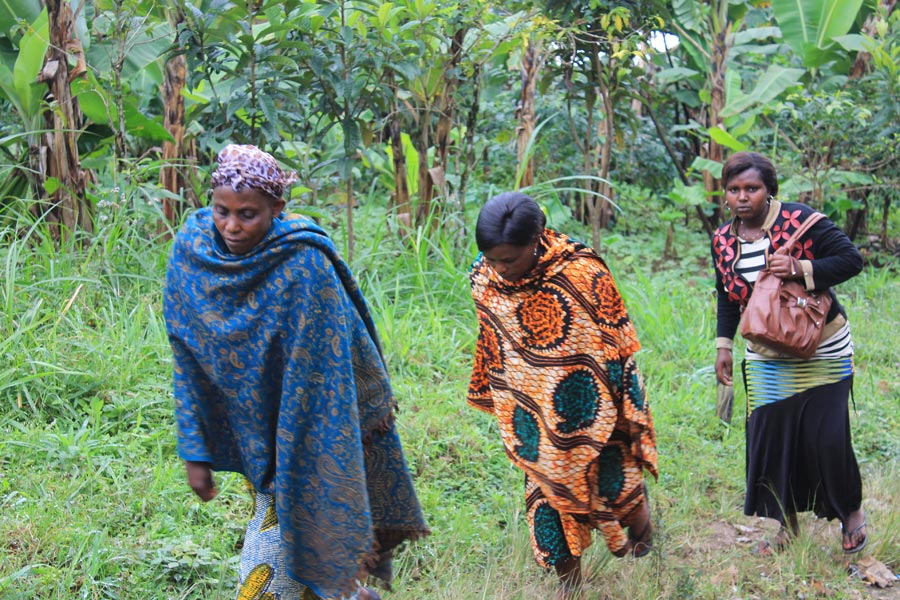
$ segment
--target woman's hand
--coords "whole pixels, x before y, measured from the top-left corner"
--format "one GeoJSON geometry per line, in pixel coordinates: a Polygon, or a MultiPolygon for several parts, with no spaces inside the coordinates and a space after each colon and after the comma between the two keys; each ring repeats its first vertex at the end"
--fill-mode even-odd
{"type": "Polygon", "coordinates": [[[717,380],[721,384],[730,386],[733,385],[733,356],[732,351],[726,348],[719,348],[717,352],[717,358],[715,364],[715,369],[717,380]]]}
{"type": "Polygon", "coordinates": [[[205,502],[214,498],[219,493],[214,484],[212,473],[209,463],[204,462],[184,461],[188,482],[195,494],[205,502]]]}
{"type": "Polygon", "coordinates": [[[790,256],[783,254],[774,253],[769,255],[767,269],[773,274],[783,280],[801,279],[803,277],[801,267],[798,260],[790,256]]]}

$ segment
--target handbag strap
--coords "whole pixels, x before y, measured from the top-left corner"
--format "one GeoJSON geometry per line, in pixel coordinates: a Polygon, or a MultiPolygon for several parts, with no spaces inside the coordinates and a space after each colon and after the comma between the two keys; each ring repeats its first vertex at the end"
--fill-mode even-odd
{"type": "Polygon", "coordinates": [[[805,220],[784,245],[779,248],[778,252],[787,254],[795,242],[796,242],[816,223],[826,216],[823,213],[816,211],[805,220]]]}

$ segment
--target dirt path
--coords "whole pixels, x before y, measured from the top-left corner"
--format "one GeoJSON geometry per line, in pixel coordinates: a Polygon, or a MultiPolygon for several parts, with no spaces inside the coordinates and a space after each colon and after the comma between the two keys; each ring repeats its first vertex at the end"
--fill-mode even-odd
{"type": "MultiPolygon", "coordinates": [[[[777,533],[778,525],[772,520],[743,517],[740,522],[717,521],[710,523],[706,535],[700,536],[692,547],[688,559],[702,555],[726,557],[737,552],[764,566],[765,559],[753,555],[753,548],[761,540],[770,539],[777,533]]],[[[850,600],[900,600],[900,579],[896,579],[891,586],[882,588],[865,581],[865,575],[871,571],[881,573],[883,581],[892,574],[890,569],[877,560],[877,544],[855,555],[847,556],[839,555],[849,578],[851,571],[859,580],[851,589],[852,596],[845,596],[850,600]]],[[[746,582],[747,573],[746,564],[738,565],[733,562],[710,576],[714,583],[741,589],[746,582]]],[[[811,530],[806,534],[809,538],[800,542],[820,547],[828,552],[826,544],[839,534],[834,524],[813,519],[811,530]]],[[[808,582],[813,598],[844,598],[844,591],[838,593],[824,582],[812,579],[808,582]]]]}

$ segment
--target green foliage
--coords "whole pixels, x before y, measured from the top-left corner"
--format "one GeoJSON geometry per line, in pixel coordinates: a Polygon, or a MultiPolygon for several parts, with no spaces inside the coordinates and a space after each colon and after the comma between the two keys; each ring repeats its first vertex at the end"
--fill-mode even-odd
{"type": "Polygon", "coordinates": [[[177,23],[177,46],[185,52],[189,65],[187,91],[190,104],[187,109],[187,120],[203,126],[196,136],[202,149],[214,154],[227,142],[250,143],[265,147],[278,147],[284,132],[293,132],[302,139],[310,130],[309,102],[295,91],[310,83],[312,72],[305,76],[298,65],[304,55],[322,51],[311,48],[304,36],[316,34],[310,25],[332,10],[325,8],[311,12],[310,6],[269,2],[251,5],[240,2],[218,2],[214,9],[204,1],[199,8],[185,1],[180,4],[181,21],[177,23]],[[292,7],[295,13],[289,18],[292,7]]]}
{"type": "Polygon", "coordinates": [[[777,20],[786,41],[807,67],[820,67],[828,62],[842,57],[844,51],[835,43],[835,39],[847,34],[853,24],[864,0],[772,0],[772,6],[777,20]]]}
{"type": "MultiPolygon", "coordinates": [[[[0,194],[0,214],[6,207],[18,204],[18,199],[29,195],[34,178],[29,172],[32,166],[29,148],[35,144],[41,132],[41,112],[44,106],[40,86],[36,81],[41,70],[49,43],[47,10],[38,11],[31,22],[19,17],[14,26],[10,21],[4,21],[4,28],[0,35],[0,42],[7,41],[12,47],[15,53],[5,54],[0,62],[0,104],[4,105],[6,118],[0,118],[0,194]],[[10,36],[4,39],[3,33],[10,36]]],[[[32,12],[25,6],[16,6],[24,15],[32,12]]],[[[0,12],[1,17],[4,13],[7,4],[0,12]]]]}
{"type": "MultiPolygon", "coordinates": [[[[774,144],[774,138],[793,126],[792,115],[771,110],[797,89],[833,91],[846,84],[847,67],[859,48],[871,50],[875,69],[851,101],[873,117],[857,144],[878,167],[870,184],[888,190],[898,175],[889,168],[896,120],[895,26],[883,19],[875,37],[864,41],[855,28],[871,8],[862,2],[684,2],[549,2],[554,21],[527,4],[349,1],[333,3],[266,0],[249,4],[230,0],[182,0],[166,5],[140,0],[105,0],[75,12],[89,71],[71,82],[86,122],[79,130],[78,149],[103,186],[117,187],[123,176],[151,176],[159,171],[131,169],[132,161],[158,156],[160,144],[171,138],[164,129],[159,91],[166,60],[179,53],[188,59],[187,138],[204,166],[226,142],[255,143],[283,155],[291,166],[312,177],[305,185],[313,195],[341,202],[351,175],[359,188],[392,193],[391,166],[382,138],[385,124],[397,114],[423,168],[421,178],[435,159],[434,130],[441,115],[450,115],[452,132],[443,176],[449,184],[449,201],[467,180],[477,200],[486,196],[482,188],[513,189],[519,171],[514,144],[520,81],[517,70],[525,39],[558,52],[542,69],[536,112],[542,127],[528,147],[540,181],[572,176],[598,176],[619,183],[650,185],[658,199],[667,196],[670,181],[685,174],[705,143],[713,141],[733,150],[748,147],[787,153],[790,164],[803,164],[798,150],[774,144]],[[718,123],[700,123],[712,99],[711,81],[724,76],[725,101],[718,123]],[[681,44],[653,57],[647,44],[653,29],[676,31],[681,44]],[[655,125],[633,104],[639,98],[658,112],[655,125]],[[611,143],[608,174],[595,150],[611,143]],[[727,41],[725,55],[712,57],[713,39],[727,41]],[[461,42],[459,61],[451,53],[457,33],[461,42]],[[598,89],[612,101],[612,109],[601,105],[598,89]],[[612,134],[596,126],[614,122],[612,134]],[[467,111],[479,117],[464,126],[467,111]],[[112,161],[96,158],[117,153],[112,161]]],[[[29,159],[28,148],[41,135],[44,87],[35,83],[47,46],[46,28],[37,0],[9,0],[0,8],[0,113],[0,208],[21,204],[59,182],[45,181],[29,159]]],[[[835,213],[878,206],[883,195],[866,205],[835,183],[835,213]]],[[[560,197],[570,209],[583,200],[571,192],[560,197]]],[[[863,173],[867,160],[837,168],[863,173]]]]}
{"type": "Polygon", "coordinates": [[[805,193],[812,204],[825,211],[835,220],[840,220],[852,209],[860,209],[860,204],[844,190],[863,190],[873,187],[877,180],[868,173],[876,166],[882,164],[886,156],[896,156],[899,148],[896,136],[885,137],[880,135],[881,127],[874,125],[874,110],[880,112],[887,109],[871,105],[864,97],[866,89],[853,89],[844,91],[814,93],[802,91],[788,95],[785,101],[772,106],[779,116],[780,134],[771,141],[775,146],[771,151],[790,175],[783,186],[786,197],[797,197],[805,193]],[[860,145],[860,139],[881,139],[871,146],[860,145]],[[787,152],[781,152],[785,147],[782,138],[788,140],[787,152]]]}
{"type": "MultiPolygon", "coordinates": [[[[867,143],[857,145],[863,156],[860,162],[866,165],[878,184],[889,184],[895,181],[900,174],[900,105],[895,101],[900,95],[900,12],[895,12],[887,19],[876,19],[876,31],[880,33],[878,38],[869,38],[866,43],[871,55],[873,69],[863,78],[861,95],[866,99],[873,112],[871,121],[863,136],[867,143]]],[[[873,202],[873,208],[883,207],[892,199],[897,200],[896,189],[875,196],[882,202],[873,202]]],[[[884,230],[889,229],[887,219],[883,219],[884,230]]]]}
{"type": "Polygon", "coordinates": [[[15,43],[20,35],[23,24],[27,25],[34,22],[41,12],[41,4],[32,0],[7,0],[0,4],[0,37],[7,36],[11,41],[15,43]]]}
{"type": "Polygon", "coordinates": [[[29,26],[19,40],[18,55],[11,73],[4,64],[0,63],[0,86],[5,96],[14,106],[22,124],[28,129],[34,129],[36,117],[40,110],[42,99],[39,90],[40,86],[36,82],[44,61],[44,56],[49,46],[49,36],[46,8],[29,26]]]}
{"type": "Polygon", "coordinates": [[[754,87],[750,92],[745,94],[741,89],[739,79],[729,87],[726,103],[722,110],[722,116],[728,119],[732,117],[740,117],[740,119],[731,119],[730,125],[744,123],[750,117],[760,113],[763,108],[783,94],[786,90],[797,87],[800,79],[805,74],[802,69],[781,67],[780,65],[771,65],[758,79],[754,87]]]}
{"type": "MultiPolygon", "coordinates": [[[[633,53],[654,22],[655,3],[564,2],[569,34],[582,41],[587,32],[604,41],[596,56],[550,35],[547,22],[493,3],[371,2],[182,1],[161,5],[137,1],[87,3],[80,17],[90,73],[72,83],[87,122],[79,141],[84,165],[97,174],[88,196],[98,209],[98,232],[89,246],[57,245],[27,211],[30,144],[41,135],[44,88],[34,83],[42,64],[48,36],[37,1],[0,1],[0,273],[0,598],[232,598],[237,554],[249,504],[238,478],[222,477],[217,501],[203,506],[189,494],[174,448],[169,354],[158,302],[167,247],[157,239],[158,144],[165,139],[158,90],[168,49],[188,57],[187,130],[204,163],[226,142],[252,142],[277,151],[303,176],[291,205],[315,214],[330,228],[338,228],[337,206],[347,201],[341,178],[363,179],[359,251],[353,264],[378,322],[401,408],[400,429],[434,535],[399,552],[395,598],[551,597],[556,581],[533,566],[522,509],[521,476],[505,459],[494,423],[463,404],[475,330],[464,270],[475,254],[469,228],[483,198],[515,186],[519,34],[570,50],[543,72],[536,109],[541,126],[530,146],[541,184],[533,188],[553,224],[587,239],[573,215],[585,181],[600,181],[585,164],[577,142],[597,130],[586,110],[566,110],[571,99],[596,102],[596,83],[616,87],[616,133],[609,175],[619,210],[599,243],[616,277],[644,345],[640,358],[659,435],[662,478],[650,487],[657,528],[655,553],[646,561],[613,561],[599,542],[587,553],[586,568],[611,598],[812,597],[823,580],[834,597],[862,596],[859,583],[845,577],[836,524],[803,520],[804,534],[788,552],[767,562],[749,555],[746,541],[766,534],[758,521],[741,517],[743,422],[722,425],[713,417],[712,342],[715,317],[706,238],[693,221],[699,188],[674,177],[721,166],[693,159],[710,138],[732,149],[747,147],[769,153],[786,179],[784,195],[813,192],[813,203],[838,219],[859,208],[896,206],[900,15],[882,21],[867,44],[875,69],[845,89],[847,66],[862,43],[847,36],[860,2],[775,2],[773,10],[747,2],[672,2],[682,45],[654,58],[655,81],[629,60],[593,79],[592,57],[601,65],[633,53]],[[448,181],[459,181],[464,135],[472,134],[475,171],[463,214],[449,215],[434,229],[416,228],[402,241],[383,210],[393,183],[378,135],[396,103],[404,112],[411,190],[417,162],[432,159],[434,148],[412,149],[439,117],[435,102],[450,79],[459,79],[452,106],[470,108],[478,88],[480,117],[468,132],[456,112],[448,181]],[[723,120],[711,128],[679,117],[708,110],[712,69],[709,41],[729,35],[723,120]],[[463,28],[465,56],[455,69],[446,69],[450,37],[463,28]],[[632,107],[638,96],[660,113],[658,130],[632,107]],[[626,30],[626,7],[640,31],[620,45],[604,43],[626,30]],[[112,156],[113,135],[124,127],[127,156],[112,156]],[[871,192],[864,206],[856,192],[871,192]]],[[[877,259],[895,266],[870,270],[838,290],[852,321],[857,347],[855,442],[865,475],[873,553],[895,569],[900,562],[900,517],[890,508],[898,493],[898,424],[896,267],[886,248],[877,259]]],[[[883,217],[891,237],[900,229],[897,209],[883,217]]]]}
{"type": "MultiPolygon", "coordinates": [[[[875,20],[878,41],[853,33],[870,9],[859,2],[798,2],[791,0],[770,3],[717,2],[709,3],[674,2],[674,27],[682,43],[657,64],[662,65],[660,90],[680,101],[694,121],[672,126],[669,148],[691,148],[688,158],[691,170],[681,168],[682,181],[704,170],[715,179],[721,166],[715,161],[697,159],[702,144],[713,143],[731,151],[754,150],[769,155],[780,169],[785,197],[809,202],[845,224],[853,236],[866,231],[866,219],[883,207],[881,222],[882,239],[887,228],[888,212],[897,178],[896,83],[890,65],[895,61],[890,58],[896,35],[883,15],[875,20]],[[854,53],[864,47],[878,55],[875,68],[860,79],[847,80],[854,53]],[[716,123],[703,123],[713,103],[716,81],[725,95],[716,123]],[[724,40],[727,53],[716,55],[709,40],[724,40]]],[[[703,180],[709,191],[710,177],[703,180]]]]}

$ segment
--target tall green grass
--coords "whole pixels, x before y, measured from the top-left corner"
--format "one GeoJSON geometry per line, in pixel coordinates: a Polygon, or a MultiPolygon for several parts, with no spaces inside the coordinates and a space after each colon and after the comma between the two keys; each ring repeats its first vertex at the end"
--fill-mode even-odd
{"type": "MultiPolygon", "coordinates": [[[[138,217],[125,211],[104,223],[91,246],[54,245],[41,225],[22,217],[16,228],[0,232],[0,483],[0,598],[231,599],[235,593],[236,563],[250,502],[239,477],[219,474],[220,496],[204,505],[188,490],[174,446],[169,351],[161,315],[161,293],[168,246],[138,217]]],[[[662,235],[608,236],[602,245],[644,347],[639,355],[658,434],[661,479],[649,484],[656,529],[654,553],[642,560],[612,559],[599,536],[585,558],[591,598],[863,598],[865,587],[847,576],[838,525],[802,516],[803,535],[787,552],[768,560],[751,555],[752,543],[772,532],[772,524],[743,516],[743,395],[739,388],[733,424],[725,425],[715,417],[714,348],[715,309],[704,234],[679,230],[681,258],[661,263],[662,235]]],[[[533,563],[525,520],[522,476],[506,460],[495,423],[464,403],[476,326],[465,274],[476,253],[470,236],[458,229],[413,232],[401,241],[379,211],[360,210],[353,268],[375,316],[400,405],[399,428],[433,535],[402,550],[396,558],[397,578],[386,599],[525,599],[552,597],[557,582],[533,563]]],[[[900,413],[900,351],[894,339],[900,328],[900,277],[895,269],[868,270],[838,290],[850,316],[857,347],[856,407],[850,415],[863,474],[872,554],[895,569],[900,568],[900,519],[895,500],[900,494],[898,421],[900,413]]],[[[572,223],[557,223],[563,229],[583,234],[572,223]]]]}

